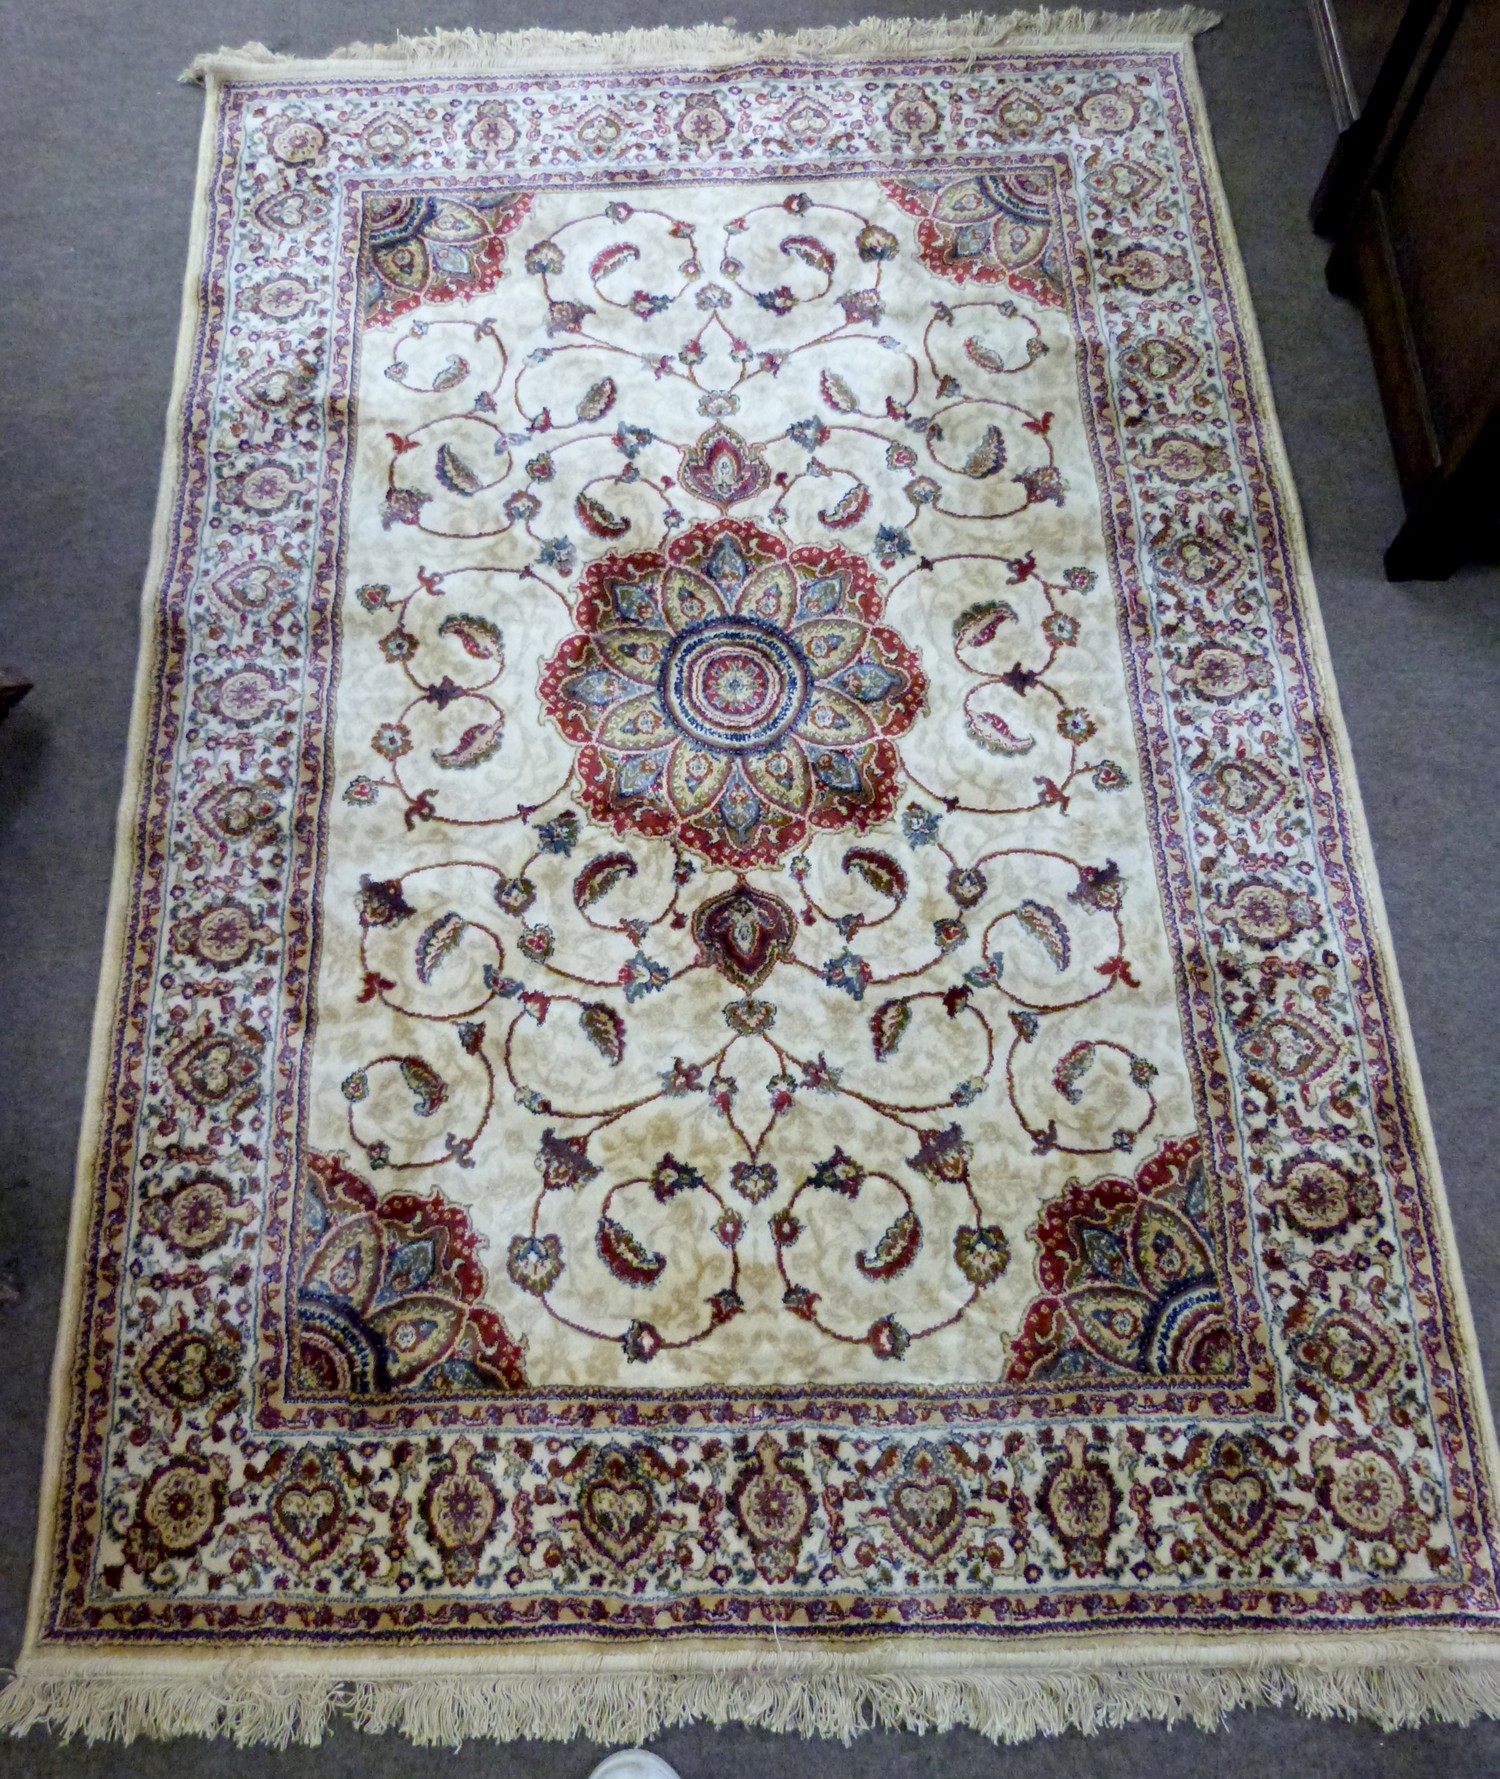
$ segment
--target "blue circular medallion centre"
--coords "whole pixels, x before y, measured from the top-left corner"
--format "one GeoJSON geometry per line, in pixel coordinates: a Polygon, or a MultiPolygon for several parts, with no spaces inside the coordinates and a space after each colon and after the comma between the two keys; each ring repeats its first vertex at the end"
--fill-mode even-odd
{"type": "Polygon", "coordinates": [[[784,631],[764,621],[744,616],[717,616],[686,626],[674,639],[663,661],[660,684],[663,707],[675,727],[694,744],[714,751],[740,753],[773,746],[802,715],[813,677],[803,652],[784,631]]]}

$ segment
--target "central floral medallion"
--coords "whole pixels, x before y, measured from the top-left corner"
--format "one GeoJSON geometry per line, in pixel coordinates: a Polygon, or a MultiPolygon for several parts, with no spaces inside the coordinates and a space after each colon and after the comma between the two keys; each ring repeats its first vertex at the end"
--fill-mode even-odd
{"type": "Polygon", "coordinates": [[[693,527],[662,550],[606,556],[585,571],[576,608],[577,631],[565,640],[541,673],[541,704],[579,752],[580,797],[592,816],[619,831],[674,838],[709,861],[738,869],[774,864],[816,830],[865,829],[891,816],[900,790],[901,762],[893,741],[910,730],[926,699],[927,683],[913,651],[885,624],[881,586],[867,564],[839,546],[792,547],[750,522],[726,519],[693,527]]]}

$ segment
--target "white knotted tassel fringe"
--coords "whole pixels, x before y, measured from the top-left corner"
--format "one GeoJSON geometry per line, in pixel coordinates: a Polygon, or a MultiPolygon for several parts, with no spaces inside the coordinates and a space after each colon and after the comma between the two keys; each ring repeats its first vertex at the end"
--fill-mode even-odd
{"type": "Polygon", "coordinates": [[[875,1727],[921,1732],[967,1727],[1001,1743],[1076,1730],[1089,1733],[1145,1718],[1215,1729],[1237,1707],[1288,1704],[1314,1716],[1367,1718],[1387,1732],[1430,1720],[1459,1723],[1500,1714],[1500,1661],[1454,1659],[1436,1662],[1368,1661],[1352,1666],[1243,1664],[1010,1672],[863,1672],[832,1666],[800,1673],[780,1664],[776,1671],[442,1674],[353,1678],[229,1667],[194,1676],[20,1673],[0,1698],[0,1728],[20,1735],[37,1726],[93,1741],[194,1735],[276,1747],[319,1742],[336,1714],[373,1733],[397,1729],[418,1745],[456,1746],[471,1739],[569,1739],[579,1735],[606,1744],[636,1744],[671,1726],[691,1721],[732,1722],[846,1742],[875,1727]]]}
{"type": "Polygon", "coordinates": [[[1188,6],[1122,14],[1088,11],[1080,8],[1019,10],[1003,15],[972,12],[941,20],[868,18],[854,25],[747,34],[725,25],[643,27],[606,35],[536,29],[501,33],[442,29],[380,45],[353,43],[312,61],[279,54],[257,43],[200,55],[181,78],[253,79],[256,75],[303,74],[325,67],[350,73],[356,65],[415,73],[514,73],[683,66],[714,68],[770,58],[813,61],[909,55],[966,53],[1008,44],[1041,48],[1079,40],[1117,47],[1184,42],[1219,23],[1216,13],[1188,6]]]}

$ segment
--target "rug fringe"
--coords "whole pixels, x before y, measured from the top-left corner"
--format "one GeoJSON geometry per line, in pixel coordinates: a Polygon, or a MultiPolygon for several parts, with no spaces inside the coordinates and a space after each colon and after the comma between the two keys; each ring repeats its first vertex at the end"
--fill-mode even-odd
{"type": "Polygon", "coordinates": [[[310,60],[275,52],[258,42],[199,55],[180,78],[199,82],[211,74],[224,78],[246,78],[275,69],[303,72],[326,63],[382,65],[408,72],[516,73],[552,69],[582,70],[675,65],[718,67],[770,57],[815,60],[873,56],[971,52],[1007,43],[1050,44],[1069,39],[1101,40],[1110,44],[1184,42],[1220,23],[1218,15],[1194,6],[1121,14],[1091,11],[1082,8],[1019,10],[1003,15],[972,11],[949,19],[929,20],[867,18],[854,25],[751,34],[735,31],[733,18],[720,25],[640,27],[617,33],[595,34],[534,28],[502,33],[442,29],[377,45],[356,42],[310,60]]]}
{"type": "Polygon", "coordinates": [[[1217,1730],[1231,1711],[1245,1706],[1290,1705],[1312,1716],[1369,1719],[1386,1732],[1431,1720],[1461,1724],[1500,1715],[1500,1665],[1489,1661],[1373,1662],[1347,1667],[1244,1665],[1004,1673],[722,1671],[683,1675],[644,1672],[401,1676],[356,1679],[225,1669],[198,1677],[18,1674],[0,1697],[0,1729],[19,1735],[40,1726],[93,1742],[193,1735],[282,1748],[319,1742],[336,1715],[369,1732],[401,1731],[415,1744],[456,1747],[469,1739],[585,1738],[604,1744],[636,1744],[673,1725],[695,1720],[737,1723],[847,1742],[876,1727],[921,1732],[966,1728],[1008,1744],[1074,1730],[1090,1733],[1145,1718],[1217,1730]]]}

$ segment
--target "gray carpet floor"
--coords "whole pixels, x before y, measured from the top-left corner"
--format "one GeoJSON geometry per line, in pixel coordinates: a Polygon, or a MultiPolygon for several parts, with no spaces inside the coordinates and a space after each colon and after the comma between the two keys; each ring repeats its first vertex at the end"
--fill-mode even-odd
{"type": "MultiPolygon", "coordinates": [[[[0,736],[0,1659],[20,1645],[73,1163],[132,685],[137,624],[171,371],[201,98],[174,78],[196,51],[251,39],[302,53],[440,24],[613,29],[640,22],[697,22],[695,0],[556,0],[526,9],[513,0],[4,0],[0,12],[0,657],[24,666],[37,688],[0,736]]],[[[1496,1214],[1500,860],[1493,761],[1500,696],[1500,574],[1468,570],[1446,584],[1387,585],[1380,552],[1400,521],[1400,501],[1359,318],[1324,292],[1321,251],[1304,219],[1334,131],[1304,0],[1217,0],[1226,22],[1200,43],[1200,67],[1297,481],[1485,1358],[1500,1382],[1500,1218],[1496,1214]]],[[[1144,1726],[999,1750],[971,1734],[869,1736],[849,1749],[700,1726],[666,1733],[655,1745],[689,1779],[1002,1774],[1156,1779],[1500,1774],[1500,1724],[1395,1733],[1267,1711],[1241,1714],[1218,1736],[1144,1726]]],[[[87,1748],[36,1737],[0,1746],[0,1776],[182,1779],[206,1768],[226,1779],[509,1775],[582,1779],[602,1751],[581,1744],[429,1751],[342,1731],[320,1748],[283,1754],[186,1743],[87,1748]]],[[[946,10],[917,0],[739,0],[745,29],[946,10]]]]}

